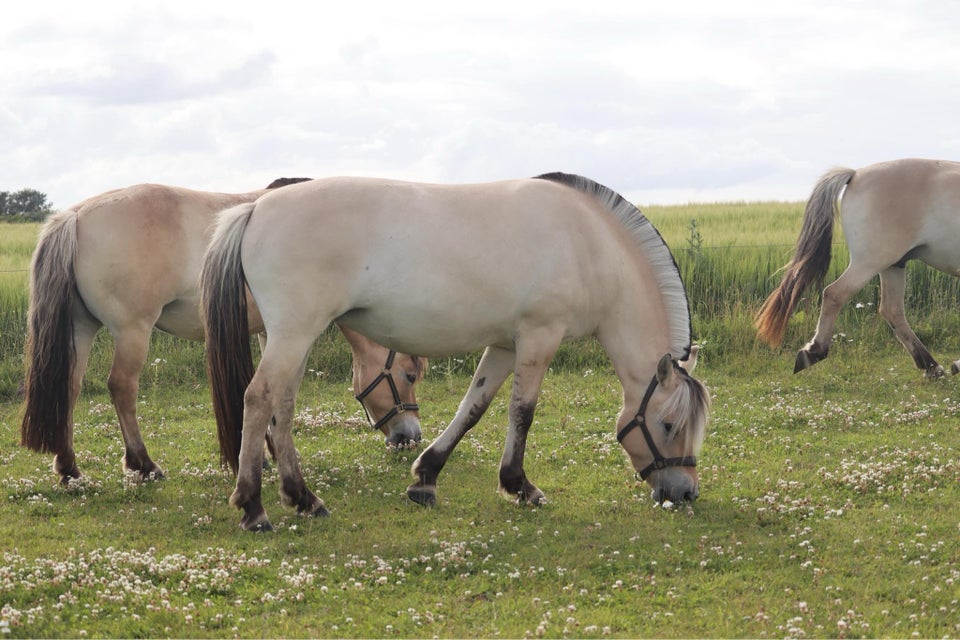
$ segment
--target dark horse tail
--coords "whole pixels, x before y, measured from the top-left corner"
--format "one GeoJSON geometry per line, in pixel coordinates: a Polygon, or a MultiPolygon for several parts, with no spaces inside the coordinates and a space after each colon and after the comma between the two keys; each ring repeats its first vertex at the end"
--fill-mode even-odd
{"type": "Polygon", "coordinates": [[[803,223],[793,258],[784,268],[785,272],[780,284],[767,298],[755,319],[754,325],[761,339],[772,346],[779,346],[783,339],[788,321],[803,293],[815,282],[822,283],[830,264],[834,219],[839,213],[838,197],[855,175],[855,170],[846,168],[836,168],[824,174],[815,186],[806,206],[803,223]]]}
{"type": "Polygon", "coordinates": [[[70,411],[72,388],[72,371],[76,358],[73,325],[74,306],[81,303],[77,290],[74,263],[77,250],[77,211],[68,210],[53,215],[41,230],[30,268],[30,295],[25,362],[26,366],[24,415],[21,426],[21,445],[35,451],[61,453],[70,447],[70,411]]]}
{"type": "Polygon", "coordinates": [[[253,365],[247,309],[246,288],[240,253],[242,238],[254,207],[252,202],[226,210],[220,214],[216,229],[206,253],[200,277],[201,302],[200,306],[206,334],[207,368],[212,390],[212,402],[216,419],[222,464],[227,464],[236,475],[238,470],[243,420],[244,394],[253,376],[253,365]]]}

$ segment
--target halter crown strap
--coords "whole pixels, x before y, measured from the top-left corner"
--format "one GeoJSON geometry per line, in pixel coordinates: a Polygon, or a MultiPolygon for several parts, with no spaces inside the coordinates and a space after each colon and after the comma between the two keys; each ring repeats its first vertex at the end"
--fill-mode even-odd
{"type": "Polygon", "coordinates": [[[395,416],[406,411],[419,411],[418,403],[404,403],[401,399],[395,382],[391,370],[396,354],[395,350],[390,350],[383,369],[373,381],[359,394],[355,396],[363,408],[368,421],[374,430],[380,429],[383,425],[395,416]],[[374,422],[363,401],[383,380],[386,380],[392,393],[393,407],[382,417],[378,421],[374,422]]]}
{"type": "Polygon", "coordinates": [[[644,480],[655,470],[660,470],[670,466],[696,466],[696,456],[688,456],[667,458],[662,455],[655,443],[647,425],[645,417],[647,406],[658,383],[658,378],[656,373],[652,378],[647,388],[638,412],[617,434],[618,442],[622,443],[627,434],[635,428],[639,427],[653,458],[652,462],[638,472],[640,479],[644,480]]]}

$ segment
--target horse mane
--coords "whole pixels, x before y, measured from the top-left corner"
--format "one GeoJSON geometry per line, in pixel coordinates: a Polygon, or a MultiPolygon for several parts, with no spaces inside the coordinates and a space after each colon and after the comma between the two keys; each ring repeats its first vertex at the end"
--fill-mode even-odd
{"type": "Polygon", "coordinates": [[[688,301],[678,266],[669,248],[658,231],[639,209],[613,190],[590,179],[578,175],[555,172],[540,175],[535,178],[552,181],[568,186],[593,197],[615,216],[629,233],[640,250],[648,259],[654,272],[667,312],[670,327],[671,353],[677,360],[686,360],[690,354],[692,334],[692,327],[688,301]]]}
{"type": "Polygon", "coordinates": [[[661,421],[671,421],[674,426],[667,439],[673,440],[687,429],[690,433],[689,438],[694,447],[694,454],[698,455],[704,439],[710,403],[710,395],[705,386],[681,368],[677,367],[676,371],[680,377],[680,384],[675,391],[662,406],[658,416],[661,421]]]}
{"type": "Polygon", "coordinates": [[[265,188],[268,189],[274,189],[298,183],[310,181],[313,179],[300,177],[298,178],[292,178],[282,177],[274,180],[265,188]]]}

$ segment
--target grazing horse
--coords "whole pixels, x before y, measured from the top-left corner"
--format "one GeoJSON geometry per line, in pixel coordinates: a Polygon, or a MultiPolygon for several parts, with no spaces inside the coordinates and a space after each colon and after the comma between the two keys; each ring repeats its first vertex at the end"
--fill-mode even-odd
{"type": "MultiPolygon", "coordinates": [[[[525,446],[544,376],[560,342],[594,334],[609,356],[623,388],[623,407],[617,421],[618,437],[639,476],[651,485],[656,501],[694,500],[700,492],[695,457],[703,441],[709,403],[708,392],[682,365],[692,369],[690,316],[685,290],[672,255],[654,226],[632,205],[611,190],[583,177],[551,173],[538,178],[469,185],[437,185],[362,178],[330,178],[291,186],[222,213],[204,261],[200,287],[214,402],[238,407],[216,413],[243,417],[237,483],[229,502],[243,511],[240,526],[248,531],[272,528],[261,503],[261,440],[269,423],[273,434],[283,502],[303,514],[325,515],[326,505],[305,486],[289,428],[306,355],[313,341],[334,321],[393,348],[434,357],[485,349],[469,388],[447,428],[414,462],[408,496],[422,505],[435,504],[437,476],[459,441],[480,419],[505,379],[513,372],[507,436],[499,474],[499,492],[521,504],[540,505],[546,497],[523,472],[525,446]],[[247,388],[230,380],[245,333],[245,285],[259,307],[269,339],[254,377],[247,388]]],[[[218,434],[236,434],[236,428],[220,426],[218,434]]]]}
{"type": "MultiPolygon", "coordinates": [[[[755,322],[760,338],[775,347],[782,342],[788,320],[805,290],[816,282],[822,282],[830,263],[834,217],[840,216],[850,255],[850,264],[841,276],[823,290],[823,300],[815,336],[797,354],[794,372],[799,372],[827,357],[836,319],[842,307],[875,276],[879,273],[881,297],[879,310],[918,367],[929,378],[941,377],[945,372],[910,327],[904,314],[905,266],[910,259],[917,259],[947,274],[960,276],[960,163],[918,159],[903,159],[868,166],[857,170],[842,168],[830,170],[816,184],[806,206],[804,219],[794,256],[786,266],[781,283],[766,300],[755,322]]],[[[959,365],[955,362],[952,368],[955,374],[959,365]]]]}
{"type": "MultiPolygon", "coordinates": [[[[108,385],[125,443],[124,466],[146,478],[162,476],[162,470],[148,455],[136,417],[139,378],[146,360],[153,327],[183,338],[202,340],[204,335],[198,309],[198,278],[203,252],[210,237],[217,212],[227,207],[252,201],[269,190],[238,194],[209,193],[162,185],[141,185],[99,194],[51,217],[43,228],[32,260],[26,361],[25,408],[21,431],[21,444],[35,451],[55,453],[54,468],[64,483],[80,476],[73,447],[73,414],[94,336],[105,325],[114,337],[115,349],[108,385]]],[[[360,334],[344,328],[354,356],[354,386],[358,394],[384,371],[388,356],[395,365],[399,384],[388,374],[390,385],[378,384],[362,398],[367,412],[392,443],[401,444],[420,440],[419,416],[416,410],[414,384],[421,375],[422,361],[403,355],[395,357],[360,334]],[[397,409],[413,409],[398,416],[397,409]]],[[[254,332],[263,331],[257,308],[251,304],[249,325],[254,332]]],[[[294,183],[302,179],[280,179],[268,188],[294,183]]]]}

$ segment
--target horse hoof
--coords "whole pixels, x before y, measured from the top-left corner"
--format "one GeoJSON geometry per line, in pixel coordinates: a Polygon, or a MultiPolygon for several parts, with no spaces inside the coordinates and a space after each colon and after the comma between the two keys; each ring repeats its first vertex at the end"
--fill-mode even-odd
{"type": "Polygon", "coordinates": [[[305,514],[309,517],[326,517],[330,515],[330,511],[322,503],[317,507],[312,511],[305,514]]]}
{"type": "Polygon", "coordinates": [[[434,487],[428,487],[415,485],[411,485],[407,490],[407,494],[410,499],[416,503],[428,507],[436,506],[436,493],[434,487]]]}
{"type": "Polygon", "coordinates": [[[274,530],[272,524],[268,521],[264,521],[257,524],[251,526],[247,526],[241,525],[241,526],[245,531],[255,533],[259,533],[270,532],[274,530]]]}
{"type": "Polygon", "coordinates": [[[795,374],[811,366],[808,355],[805,351],[799,351],[796,356],[795,365],[793,372],[795,374]]]}
{"type": "Polygon", "coordinates": [[[146,481],[157,481],[162,480],[166,477],[163,471],[160,467],[156,466],[148,471],[140,471],[141,480],[146,481]]]}
{"type": "Polygon", "coordinates": [[[538,490],[536,493],[528,496],[522,493],[518,494],[516,501],[517,506],[541,507],[547,504],[547,500],[544,494],[538,490]]]}
{"type": "Polygon", "coordinates": [[[793,373],[795,374],[814,365],[827,357],[827,353],[817,353],[805,349],[798,351],[795,362],[795,365],[793,373]]]}
{"type": "Polygon", "coordinates": [[[240,526],[244,531],[252,532],[256,533],[273,531],[274,529],[272,525],[264,513],[261,516],[256,518],[248,519],[245,517],[241,519],[240,526]]]}
{"type": "Polygon", "coordinates": [[[72,481],[80,480],[81,476],[80,472],[77,470],[72,470],[71,472],[60,474],[59,484],[63,487],[68,487],[72,481]]]}
{"type": "Polygon", "coordinates": [[[951,375],[957,375],[960,371],[960,365],[958,365],[958,362],[954,362],[951,366],[951,375]]]}
{"type": "MultiPolygon", "coordinates": [[[[941,365],[938,364],[934,366],[929,368],[925,372],[925,377],[930,380],[937,379],[945,377],[945,371],[941,365]]],[[[954,375],[957,371],[957,366],[955,362],[950,369],[954,375]]]]}

